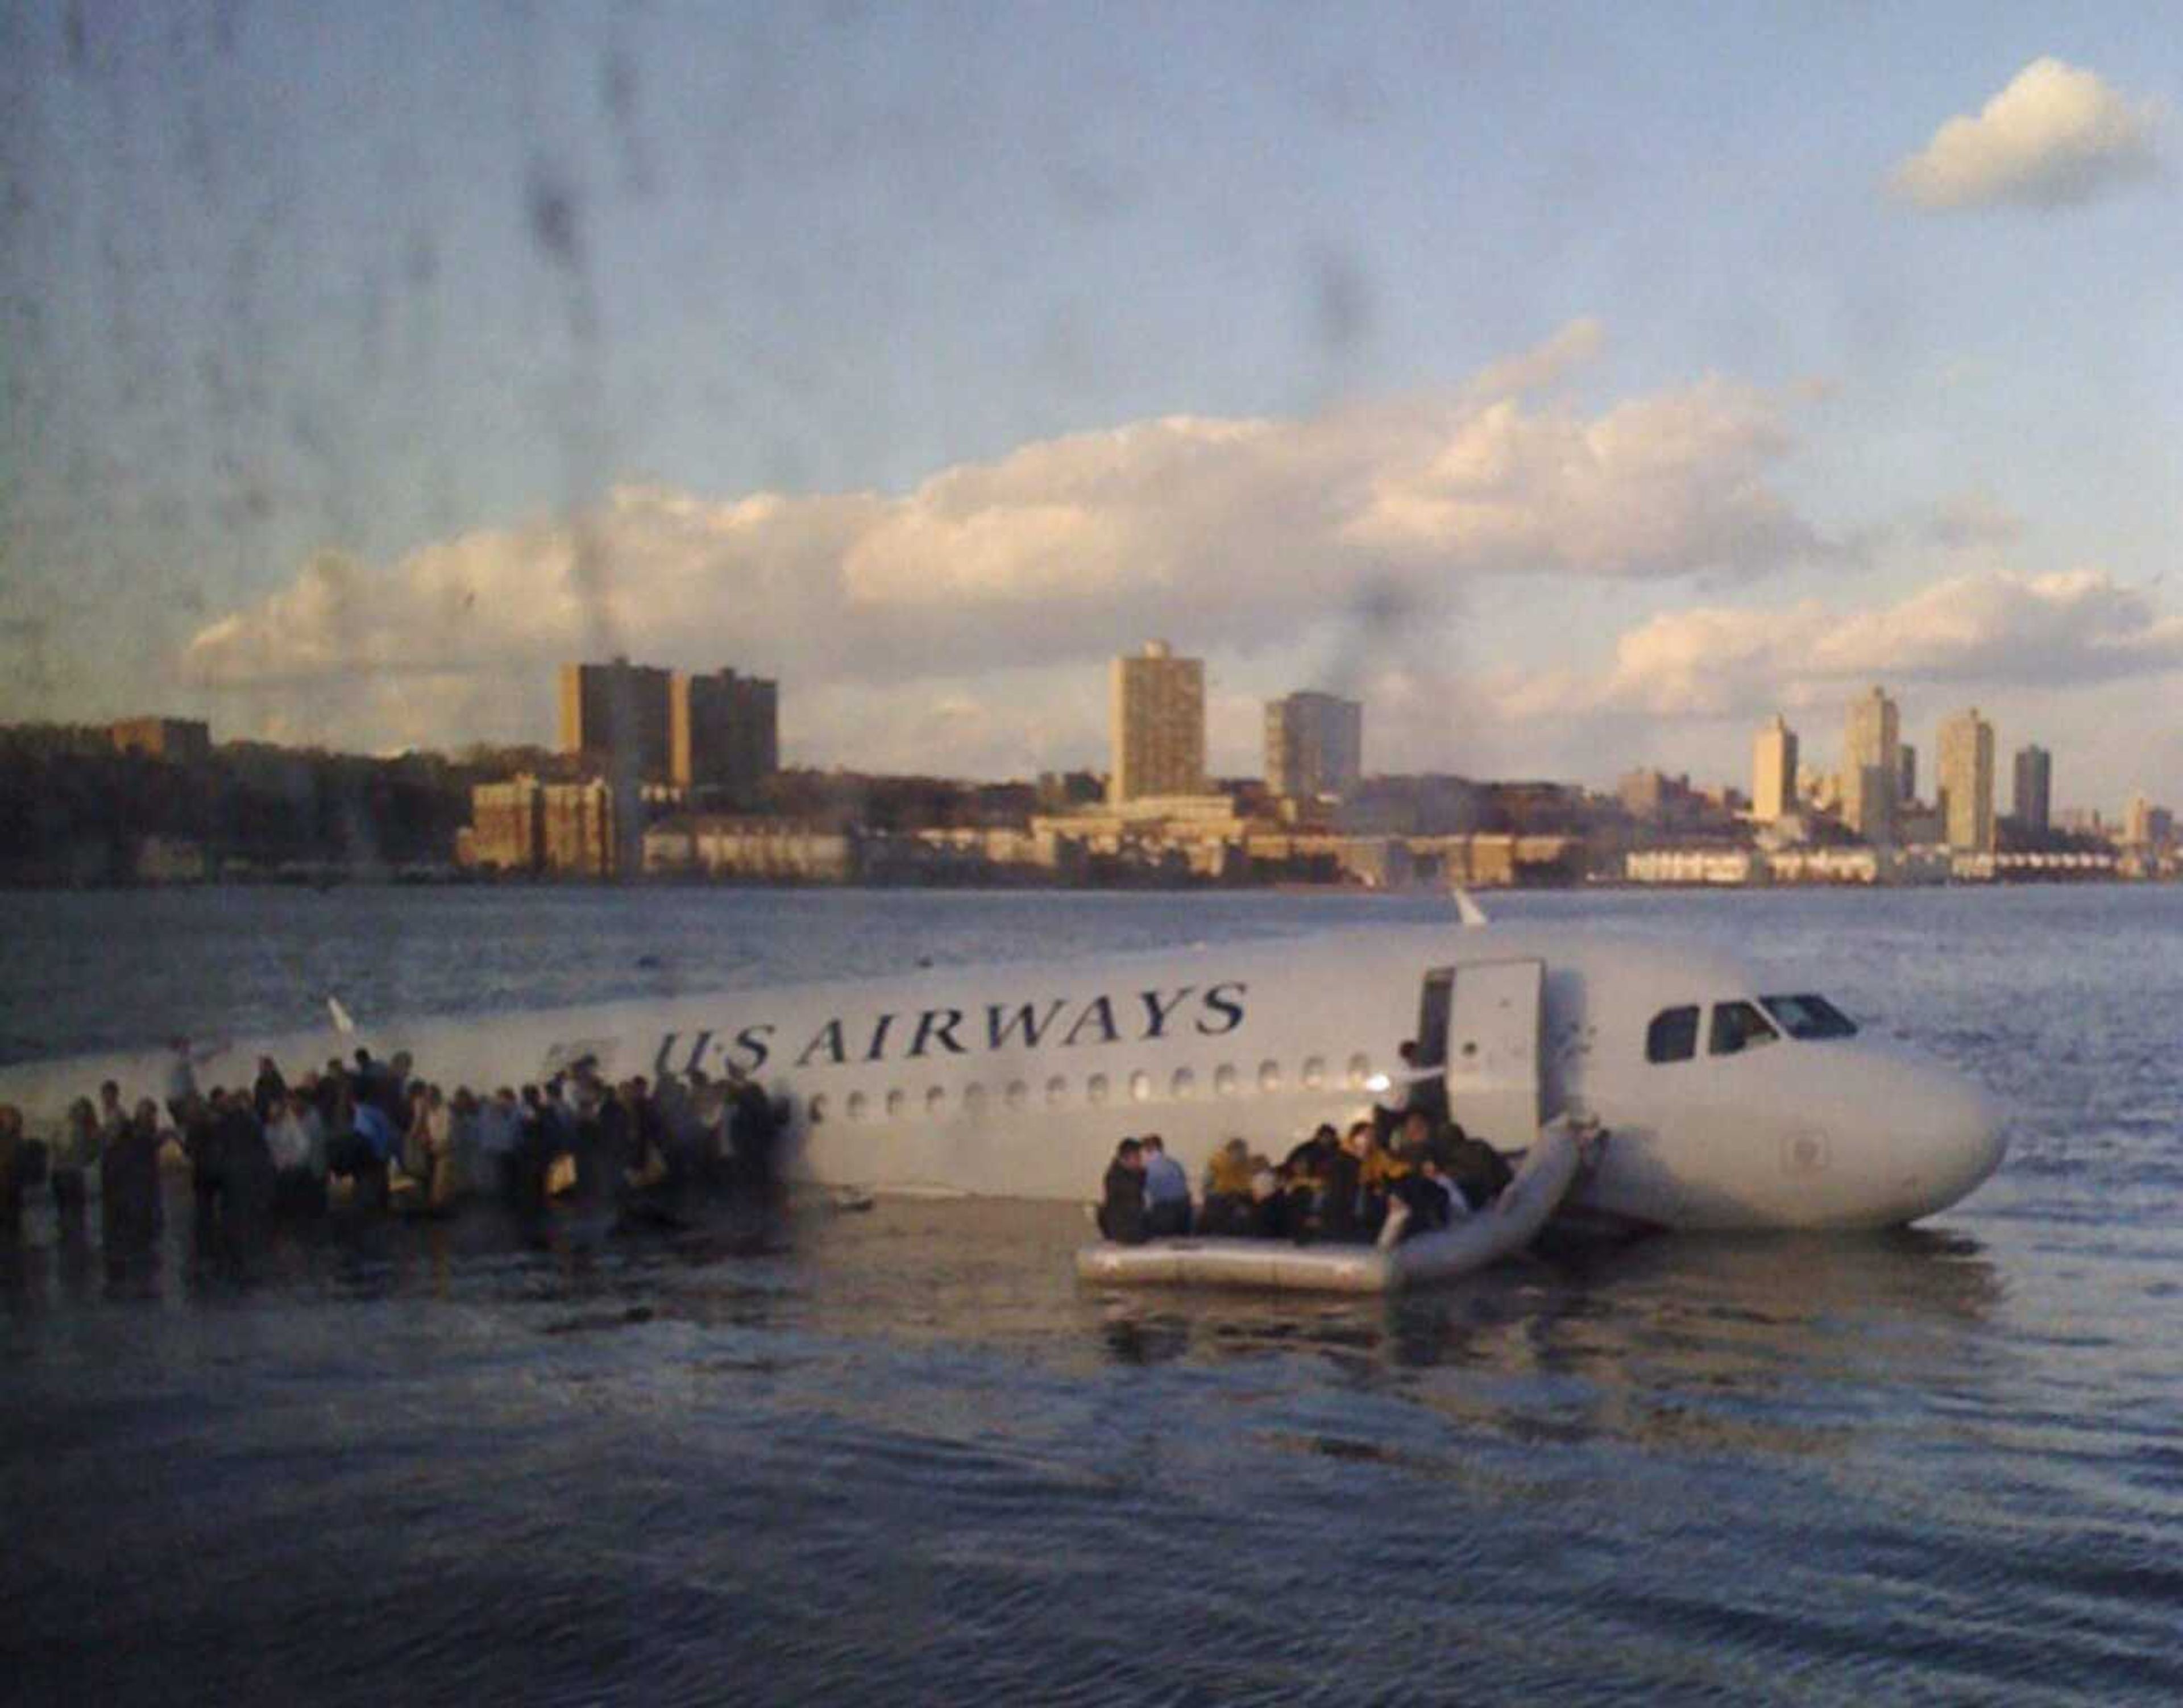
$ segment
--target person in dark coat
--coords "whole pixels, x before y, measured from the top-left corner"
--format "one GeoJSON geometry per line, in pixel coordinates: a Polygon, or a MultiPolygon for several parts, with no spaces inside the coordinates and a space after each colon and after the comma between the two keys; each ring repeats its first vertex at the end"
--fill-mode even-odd
{"type": "Polygon", "coordinates": [[[280,1115],[286,1105],[287,1088],[278,1067],[270,1056],[260,1056],[251,1099],[260,1127],[270,1125],[280,1115]]]}
{"type": "Polygon", "coordinates": [[[1514,1177],[1506,1160],[1488,1143],[1469,1136],[1459,1124],[1451,1122],[1434,1141],[1434,1157],[1440,1171],[1453,1182],[1472,1210],[1481,1209],[1497,1199],[1514,1177]]]}
{"type": "Polygon", "coordinates": [[[250,1099],[237,1093],[229,1097],[217,1122],[214,1141],[219,1160],[218,1215],[221,1238],[226,1256],[241,1257],[264,1244],[269,1232],[277,1174],[269,1146],[250,1099]]]}
{"type": "Polygon", "coordinates": [[[54,1206],[58,1233],[64,1241],[80,1241],[85,1233],[87,1179],[97,1170],[101,1144],[97,1113],[89,1099],[77,1099],[69,1110],[64,1137],[53,1157],[49,1171],[49,1184],[54,1206]]]}
{"type": "Polygon", "coordinates": [[[1104,1177],[1102,1202],[1097,1220],[1103,1236],[1114,1243],[1129,1245],[1145,1243],[1150,1238],[1144,1190],[1144,1164],[1141,1148],[1136,1138],[1125,1138],[1119,1143],[1104,1177]]]}
{"type": "Polygon", "coordinates": [[[775,1186],[777,1169],[776,1151],[780,1124],[772,1104],[761,1087],[738,1070],[730,1069],[730,1124],[737,1184],[757,1194],[769,1193],[775,1186]]]}
{"type": "Polygon", "coordinates": [[[29,1148],[24,1138],[21,1113],[12,1105],[0,1105],[0,1237],[19,1233],[25,1188],[29,1148]]]}
{"type": "Polygon", "coordinates": [[[1403,1086],[1403,1113],[1424,1115],[1430,1125],[1436,1125],[1448,1119],[1449,1110],[1445,1071],[1443,1067],[1419,1065],[1418,1047],[1414,1041],[1405,1041],[1398,1049],[1403,1086]]]}
{"type": "Polygon", "coordinates": [[[1328,1160],[1322,1197],[1322,1228],[1328,1239],[1351,1242],[1369,1237],[1369,1232],[1363,1218],[1363,1162],[1374,1141],[1375,1130],[1372,1121],[1353,1122],[1344,1141],[1328,1160]]]}
{"type": "Polygon", "coordinates": [[[159,1162],[160,1127],[158,1107],[151,1099],[141,1100],[133,1116],[115,1131],[100,1156],[102,1240],[109,1266],[124,1266],[148,1258],[155,1251],[164,1221],[159,1162]]]}

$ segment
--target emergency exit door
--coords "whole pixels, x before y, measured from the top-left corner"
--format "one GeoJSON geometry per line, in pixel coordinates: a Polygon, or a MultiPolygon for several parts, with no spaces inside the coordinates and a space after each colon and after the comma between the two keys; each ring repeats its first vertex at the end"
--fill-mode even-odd
{"type": "Polygon", "coordinates": [[[1463,965],[1453,972],[1444,1073],[1451,1115],[1468,1132],[1503,1150],[1528,1149],[1536,1140],[1540,1116],[1540,1038],[1542,1013],[1543,963],[1535,959],[1463,965]]]}

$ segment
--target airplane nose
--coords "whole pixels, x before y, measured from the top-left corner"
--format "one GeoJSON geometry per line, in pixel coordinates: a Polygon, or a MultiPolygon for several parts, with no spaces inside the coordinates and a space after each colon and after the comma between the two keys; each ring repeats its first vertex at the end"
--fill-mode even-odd
{"type": "Polygon", "coordinates": [[[2007,1142],[2001,1110],[1984,1090],[1953,1075],[1934,1075],[1923,1093],[1927,1110],[1926,1142],[1931,1156],[1930,1186],[1933,1199],[1925,1213],[1940,1210],[1967,1196],[1996,1171],[2006,1155],[2007,1142]]]}

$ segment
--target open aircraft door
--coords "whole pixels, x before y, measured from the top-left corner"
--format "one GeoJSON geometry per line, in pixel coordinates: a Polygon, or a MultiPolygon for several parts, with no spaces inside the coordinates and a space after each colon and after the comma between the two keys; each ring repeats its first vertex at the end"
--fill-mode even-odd
{"type": "Polygon", "coordinates": [[[1540,1118],[1540,1039],[1542,1016],[1543,962],[1536,959],[1466,964],[1453,970],[1447,1031],[1445,1078],[1451,1115],[1468,1132],[1503,1151],[1528,1149],[1536,1140],[1540,1118]]]}

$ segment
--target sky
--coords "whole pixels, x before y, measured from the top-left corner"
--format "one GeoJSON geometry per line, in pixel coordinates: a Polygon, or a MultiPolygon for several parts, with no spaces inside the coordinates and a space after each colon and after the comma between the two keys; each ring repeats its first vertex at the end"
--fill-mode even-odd
{"type": "Polygon", "coordinates": [[[1778,709],[1819,765],[1837,764],[1847,701],[1885,684],[1929,778],[1938,721],[1976,704],[2007,754],[2035,741],[2054,753],[2057,803],[2116,809],[2135,791],[2183,804],[2183,5],[1178,7],[134,4],[23,0],[0,20],[0,721],[188,714],[240,736],[374,750],[554,739],[554,665],[607,656],[777,677],[786,762],[993,777],[1106,764],[1107,659],[1158,637],[1206,661],[1213,768],[1257,772],[1264,698],[1312,687],[1364,700],[1367,768],[1608,782],[1637,765],[1748,787],[1753,732],[1778,709]]]}

